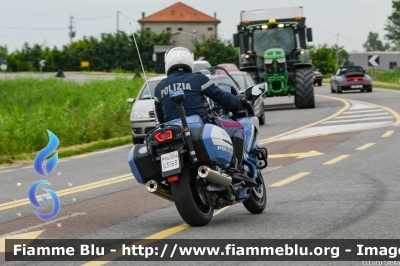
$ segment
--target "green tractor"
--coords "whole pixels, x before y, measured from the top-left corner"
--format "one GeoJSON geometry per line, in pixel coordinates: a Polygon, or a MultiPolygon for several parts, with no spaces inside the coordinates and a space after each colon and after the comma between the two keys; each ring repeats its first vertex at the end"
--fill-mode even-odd
{"type": "MultiPolygon", "coordinates": [[[[248,72],[256,83],[265,81],[269,86],[263,97],[284,96],[294,95],[296,107],[300,109],[307,108],[315,108],[314,93],[313,66],[309,52],[306,48],[306,36],[308,41],[312,41],[312,32],[310,28],[306,29],[305,22],[305,18],[298,16],[294,18],[272,19],[262,20],[263,16],[258,9],[253,11],[242,11],[242,21],[238,27],[238,33],[234,35],[234,45],[239,48],[240,54],[240,70],[248,72]],[[243,19],[244,17],[251,18],[253,15],[255,20],[243,19]]],[[[273,12],[273,10],[267,10],[267,13],[280,14],[285,12],[273,12]]],[[[291,15],[293,13],[294,8],[290,8],[291,15]]]]}

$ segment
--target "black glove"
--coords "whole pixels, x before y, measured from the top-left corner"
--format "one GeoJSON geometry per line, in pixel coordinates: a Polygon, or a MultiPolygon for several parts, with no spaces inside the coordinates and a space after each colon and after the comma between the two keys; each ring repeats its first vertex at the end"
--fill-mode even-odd
{"type": "Polygon", "coordinates": [[[239,110],[246,110],[247,108],[250,104],[246,99],[245,96],[246,95],[241,94],[237,95],[238,97],[239,99],[240,97],[241,103],[241,104],[239,108],[239,110]]]}

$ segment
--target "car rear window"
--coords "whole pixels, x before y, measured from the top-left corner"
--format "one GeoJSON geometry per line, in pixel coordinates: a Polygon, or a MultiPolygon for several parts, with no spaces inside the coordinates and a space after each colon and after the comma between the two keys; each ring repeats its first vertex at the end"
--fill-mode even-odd
{"type": "Polygon", "coordinates": [[[193,72],[198,72],[203,69],[206,68],[210,67],[212,66],[208,63],[194,63],[193,66],[193,72]]]}
{"type": "Polygon", "coordinates": [[[139,98],[141,100],[150,99],[154,97],[154,94],[155,88],[161,80],[156,80],[158,81],[150,81],[148,82],[150,90],[151,96],[149,93],[149,89],[147,87],[146,82],[145,84],[142,88],[139,98]]]}
{"type": "Polygon", "coordinates": [[[234,74],[230,73],[230,74],[235,80],[239,85],[240,87],[240,89],[245,89],[246,87],[244,77],[242,74],[234,74]]]}
{"type": "Polygon", "coordinates": [[[210,81],[212,81],[216,86],[225,91],[231,93],[231,87],[233,87],[235,88],[237,93],[239,92],[239,90],[232,80],[232,79],[225,75],[209,75],[210,81]]]}

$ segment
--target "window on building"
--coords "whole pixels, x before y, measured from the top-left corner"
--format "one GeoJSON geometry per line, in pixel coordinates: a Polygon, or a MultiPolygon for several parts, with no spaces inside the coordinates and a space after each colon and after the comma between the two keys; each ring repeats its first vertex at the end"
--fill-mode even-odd
{"type": "Polygon", "coordinates": [[[178,31],[183,31],[183,28],[178,28],[178,31]]]}
{"type": "Polygon", "coordinates": [[[165,29],[168,31],[171,31],[171,28],[169,27],[165,29]]]}
{"type": "Polygon", "coordinates": [[[214,28],[210,27],[209,26],[208,31],[213,31],[213,29],[214,28]]]}
{"type": "Polygon", "coordinates": [[[389,64],[389,68],[392,69],[396,68],[397,66],[397,62],[390,62],[389,64]]]}
{"type": "Polygon", "coordinates": [[[144,29],[148,30],[146,31],[150,31],[152,29],[148,27],[144,29]]]}

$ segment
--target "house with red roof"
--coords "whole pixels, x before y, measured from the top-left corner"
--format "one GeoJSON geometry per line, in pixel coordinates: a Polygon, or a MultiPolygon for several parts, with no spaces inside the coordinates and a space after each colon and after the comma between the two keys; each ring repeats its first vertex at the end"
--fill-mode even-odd
{"type": "Polygon", "coordinates": [[[192,50],[195,48],[192,42],[193,39],[199,39],[203,34],[208,35],[212,34],[217,35],[218,31],[218,25],[221,21],[216,18],[216,14],[214,11],[214,17],[210,16],[191,7],[181,2],[178,2],[174,4],[146,17],[144,12],[142,12],[142,18],[138,21],[141,25],[141,29],[146,29],[156,33],[167,32],[171,32],[172,36],[172,40],[174,40],[176,45],[182,45],[187,47],[192,50]]]}

